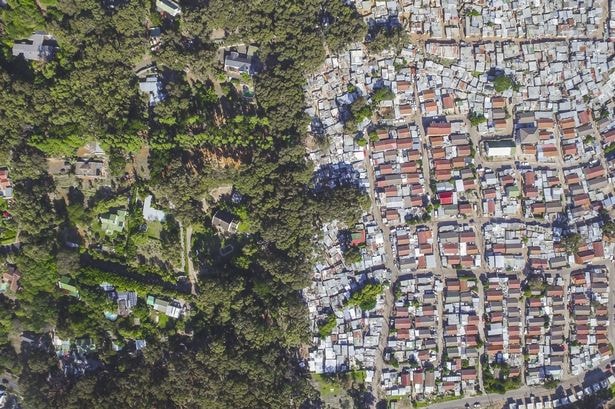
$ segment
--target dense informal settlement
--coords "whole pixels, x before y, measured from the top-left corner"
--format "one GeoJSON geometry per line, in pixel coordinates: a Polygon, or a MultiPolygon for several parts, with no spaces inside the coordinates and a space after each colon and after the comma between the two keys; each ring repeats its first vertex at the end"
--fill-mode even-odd
{"type": "Polygon", "coordinates": [[[326,183],[355,184],[369,193],[372,207],[355,226],[327,225],[311,287],[304,290],[315,334],[308,358],[310,372],[332,374],[363,370],[373,394],[394,401],[402,397],[433,402],[510,390],[520,390],[510,408],[560,407],[614,384],[615,378],[608,373],[584,390],[581,386],[582,374],[610,363],[615,334],[611,327],[615,298],[612,291],[615,238],[613,234],[615,154],[614,3],[591,1],[580,6],[575,2],[484,2],[474,5],[451,0],[439,2],[405,0],[353,2],[371,29],[374,44],[384,31],[411,39],[375,49],[373,44],[354,44],[342,52],[329,55],[321,70],[309,78],[306,94],[312,134],[327,138],[330,143],[309,148],[309,155],[327,175],[326,183]],[[539,387],[568,381],[579,385],[554,398],[549,392],[529,398],[529,386],[539,387]],[[355,302],[371,295],[371,302],[355,302]]]}

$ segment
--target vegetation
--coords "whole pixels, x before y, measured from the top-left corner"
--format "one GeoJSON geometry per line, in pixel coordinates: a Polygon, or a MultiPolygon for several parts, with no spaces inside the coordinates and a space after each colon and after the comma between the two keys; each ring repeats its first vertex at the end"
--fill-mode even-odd
{"type": "Polygon", "coordinates": [[[483,382],[486,391],[490,393],[498,393],[502,394],[509,390],[518,389],[521,385],[521,380],[519,376],[514,377],[510,377],[510,366],[506,363],[493,363],[489,364],[485,358],[482,365],[483,371],[483,382]],[[492,371],[492,366],[497,372],[496,376],[492,371]]]}
{"type": "Polygon", "coordinates": [[[426,408],[432,405],[439,403],[447,402],[462,399],[463,397],[464,396],[445,395],[443,396],[439,396],[435,398],[428,400],[417,401],[413,401],[413,407],[416,408],[426,408]]]}
{"type": "Polygon", "coordinates": [[[478,113],[473,111],[468,114],[468,118],[472,126],[477,126],[483,123],[487,122],[487,118],[481,113],[478,113]]]}
{"type": "Polygon", "coordinates": [[[347,249],[343,254],[344,258],[344,262],[348,265],[352,265],[352,264],[360,262],[362,259],[361,249],[360,248],[356,246],[352,246],[347,249]]]}
{"type": "Polygon", "coordinates": [[[577,254],[582,241],[582,237],[577,233],[571,233],[563,236],[561,240],[561,243],[568,254],[577,254]]]}
{"type": "MultiPolygon", "coordinates": [[[[382,87],[375,90],[371,98],[371,103],[363,96],[359,97],[349,105],[347,113],[348,117],[346,120],[346,131],[350,133],[356,132],[358,125],[366,119],[371,119],[381,102],[387,100],[391,100],[395,98],[395,96],[391,89],[386,87],[382,87]]],[[[374,141],[373,139],[377,140],[377,134],[374,138],[370,134],[370,141],[374,141]]]]}
{"type": "MultiPolygon", "coordinates": [[[[0,131],[3,157],[8,157],[15,198],[10,211],[18,228],[21,250],[11,256],[22,274],[18,303],[7,302],[0,323],[1,344],[6,350],[3,368],[19,377],[24,407],[100,408],[127,407],[285,408],[315,404],[319,396],[296,362],[297,350],[310,336],[300,290],[308,283],[312,242],[322,222],[334,219],[355,222],[366,202],[365,195],[350,186],[317,194],[310,182],[313,171],[300,144],[306,125],[303,89],[306,74],[322,64],[326,47],[334,51],[363,36],[366,30],[354,9],[337,0],[244,2],[241,7],[227,0],[182,3],[181,22],[159,15],[148,1],[115,2],[113,10],[99,1],[12,0],[0,12],[3,35],[0,63],[0,131]],[[157,243],[172,253],[179,252],[180,227],[193,226],[207,243],[220,242],[210,227],[211,214],[203,211],[212,189],[230,182],[243,198],[239,206],[249,216],[249,234],[235,238],[236,250],[226,258],[211,259],[194,295],[178,276],[174,262],[149,260],[145,265],[138,257],[157,243]],[[98,347],[91,357],[100,361],[100,368],[75,379],[64,377],[50,348],[26,350],[17,355],[7,338],[25,329],[44,336],[52,327],[64,338],[91,337],[98,347]],[[47,157],[74,158],[77,148],[92,140],[99,141],[113,163],[111,188],[90,184],[91,193],[59,186],[47,172],[47,157]],[[246,99],[233,82],[222,82],[210,33],[216,28],[231,33],[228,42],[254,44],[265,69],[252,78],[256,98],[246,99]],[[57,58],[45,64],[11,57],[10,44],[28,37],[36,29],[52,33],[60,45],[57,58]],[[114,307],[98,287],[103,280],[122,290],[137,290],[140,299],[131,316],[111,322],[102,313],[114,307]],[[191,305],[191,313],[180,320],[157,320],[142,300],[146,294],[181,298],[191,305]],[[134,69],[153,58],[167,99],[149,108],[134,69]],[[170,210],[174,218],[152,231],[140,217],[136,191],[152,191],[158,207],[170,210]],[[97,231],[98,216],[120,207],[130,213],[123,233],[106,238],[97,231]],[[146,34],[148,25],[160,25],[163,39],[160,49],[152,54],[146,34]],[[56,288],[59,277],[69,277],[82,298],[67,297],[56,288]],[[127,345],[138,338],[148,341],[142,353],[112,350],[112,342],[127,345]],[[66,249],[67,237],[74,237],[80,249],[66,249]]],[[[356,119],[369,115],[370,106],[356,107],[356,119]]],[[[360,305],[369,306],[368,294],[355,299],[360,305]]]]}
{"type": "Polygon", "coordinates": [[[559,386],[560,382],[557,380],[552,378],[548,378],[544,383],[544,387],[548,389],[555,389],[559,386]]]}
{"type": "Polygon", "coordinates": [[[372,53],[380,53],[386,50],[390,50],[396,53],[400,51],[408,42],[407,34],[401,25],[376,25],[368,34],[370,40],[367,44],[368,50],[372,53]]]}
{"type": "Polygon", "coordinates": [[[395,95],[391,89],[387,87],[383,87],[375,90],[373,95],[372,96],[372,104],[376,105],[383,101],[388,100],[393,100],[395,97],[395,95]]]}
{"type": "Polygon", "coordinates": [[[336,318],[334,314],[330,314],[327,318],[323,323],[323,324],[319,326],[319,334],[321,338],[324,338],[331,334],[333,330],[336,326],[336,318]]]}
{"type": "Polygon", "coordinates": [[[382,284],[368,283],[358,291],[353,294],[345,303],[346,306],[351,306],[358,305],[362,310],[367,311],[374,309],[376,305],[378,296],[383,292],[383,288],[382,284]]]}
{"type": "Polygon", "coordinates": [[[493,82],[495,91],[499,93],[501,93],[509,89],[513,88],[514,82],[513,84],[513,80],[509,77],[505,75],[498,75],[494,80],[493,82]]]}
{"type": "MultiPolygon", "coordinates": [[[[615,221],[613,220],[609,217],[604,223],[603,227],[602,225],[603,233],[604,235],[609,238],[615,238],[615,221]]],[[[607,215],[608,217],[608,212],[607,215]]]]}

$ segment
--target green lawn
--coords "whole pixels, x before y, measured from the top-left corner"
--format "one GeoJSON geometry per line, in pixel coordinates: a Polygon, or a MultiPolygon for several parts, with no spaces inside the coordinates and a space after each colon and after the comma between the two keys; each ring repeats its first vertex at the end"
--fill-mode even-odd
{"type": "Polygon", "coordinates": [[[162,313],[159,313],[158,319],[158,327],[162,328],[166,328],[169,320],[168,316],[162,313]]]}
{"type": "Polygon", "coordinates": [[[161,222],[155,221],[148,221],[147,224],[147,234],[149,238],[157,240],[160,240],[160,235],[163,228],[161,222]]]}
{"type": "Polygon", "coordinates": [[[319,374],[312,374],[312,378],[314,381],[320,393],[324,398],[329,397],[333,397],[338,396],[342,393],[342,389],[340,384],[336,380],[325,375],[319,374]]]}
{"type": "Polygon", "coordinates": [[[458,400],[463,398],[465,396],[461,395],[461,396],[446,395],[444,396],[440,396],[430,400],[414,402],[413,404],[415,408],[420,408],[427,407],[434,404],[444,402],[458,400]]]}

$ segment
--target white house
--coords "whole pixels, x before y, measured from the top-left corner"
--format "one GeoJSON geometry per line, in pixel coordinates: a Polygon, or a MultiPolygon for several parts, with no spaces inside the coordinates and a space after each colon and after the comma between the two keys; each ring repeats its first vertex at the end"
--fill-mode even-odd
{"type": "Polygon", "coordinates": [[[149,221],[153,221],[164,222],[166,215],[162,210],[156,209],[151,206],[152,199],[152,195],[148,195],[144,200],[143,211],[143,216],[145,220],[149,221]]]}

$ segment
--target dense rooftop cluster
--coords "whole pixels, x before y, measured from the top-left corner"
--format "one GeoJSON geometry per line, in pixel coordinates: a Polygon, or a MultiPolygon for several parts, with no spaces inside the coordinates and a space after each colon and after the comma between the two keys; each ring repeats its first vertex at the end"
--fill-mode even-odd
{"type": "MultiPolygon", "coordinates": [[[[615,340],[608,329],[615,300],[609,298],[609,281],[613,274],[613,229],[615,152],[614,43],[608,39],[614,28],[603,3],[551,2],[487,2],[471,6],[452,1],[354,2],[374,34],[365,44],[352,44],[347,50],[329,55],[324,65],[307,82],[306,93],[312,133],[331,142],[326,148],[314,148],[312,155],[320,168],[339,161],[349,168],[355,182],[368,190],[373,205],[367,217],[378,234],[380,265],[363,249],[361,255],[372,264],[357,266],[355,278],[375,270],[392,283],[384,289],[377,309],[363,316],[382,316],[388,328],[383,328],[379,343],[384,355],[361,368],[367,369],[374,393],[391,398],[434,401],[493,392],[566,382],[594,368],[603,368],[612,354],[608,346],[615,340]],[[410,41],[373,50],[383,27],[402,30],[410,41]]],[[[565,395],[568,404],[614,383],[615,378],[592,390],[565,395]]],[[[564,401],[544,397],[542,407],[559,407],[564,401]]],[[[336,315],[340,318],[351,311],[342,305],[336,315]]],[[[531,407],[520,401],[510,407],[531,407]]]]}

